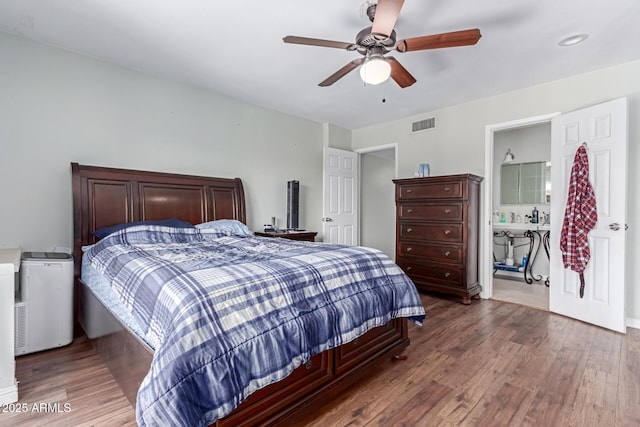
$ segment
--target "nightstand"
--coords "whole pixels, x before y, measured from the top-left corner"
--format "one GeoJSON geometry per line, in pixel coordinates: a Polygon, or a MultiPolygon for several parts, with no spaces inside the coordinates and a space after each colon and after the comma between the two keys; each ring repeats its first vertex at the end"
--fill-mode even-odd
{"type": "Polygon", "coordinates": [[[292,240],[305,241],[314,242],[317,232],[305,231],[279,231],[272,232],[255,232],[254,235],[262,237],[277,237],[284,238],[292,240]]]}

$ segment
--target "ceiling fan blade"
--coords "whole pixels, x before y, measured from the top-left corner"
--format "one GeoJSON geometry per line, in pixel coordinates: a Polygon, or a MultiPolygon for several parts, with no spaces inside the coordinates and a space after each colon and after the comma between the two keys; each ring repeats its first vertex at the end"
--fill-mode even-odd
{"type": "Polygon", "coordinates": [[[343,42],[328,40],[294,36],[287,36],[282,39],[286,43],[308,45],[324,47],[328,47],[351,50],[355,50],[355,45],[352,43],[343,42]]]}
{"type": "Polygon", "coordinates": [[[324,87],[331,85],[343,77],[351,71],[356,68],[364,62],[364,58],[359,58],[348,63],[343,67],[330,76],[319,84],[319,86],[324,87]]]}
{"type": "Polygon", "coordinates": [[[416,80],[394,57],[385,57],[386,61],[390,64],[391,68],[391,72],[390,77],[402,88],[410,86],[416,82],[416,80]]]}
{"type": "Polygon", "coordinates": [[[372,35],[376,38],[382,40],[388,38],[391,34],[394,28],[401,9],[404,3],[404,0],[378,0],[376,7],[372,30],[372,35]]]}
{"type": "Polygon", "coordinates": [[[472,45],[476,44],[480,38],[481,34],[479,29],[472,29],[418,37],[401,40],[397,45],[396,50],[400,52],[404,52],[443,48],[472,45]]]}

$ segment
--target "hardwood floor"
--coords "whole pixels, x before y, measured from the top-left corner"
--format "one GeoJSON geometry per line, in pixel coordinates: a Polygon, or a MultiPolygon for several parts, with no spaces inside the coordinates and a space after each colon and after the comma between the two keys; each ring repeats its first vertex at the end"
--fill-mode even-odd
{"type": "Polygon", "coordinates": [[[5,426],[136,426],[134,409],[123,395],[115,381],[86,337],[76,339],[70,346],[18,357],[16,361],[16,377],[19,382],[18,388],[19,400],[16,404],[1,407],[4,413],[0,413],[0,425],[5,426]]]}
{"type": "MultiPolygon", "coordinates": [[[[421,295],[429,316],[423,327],[410,326],[411,345],[408,349],[406,361],[385,363],[375,375],[346,391],[340,399],[329,403],[303,421],[303,425],[314,426],[640,426],[640,330],[630,329],[623,335],[529,307],[490,300],[473,301],[470,306],[463,306],[456,301],[421,295]]],[[[67,347],[17,358],[20,402],[28,407],[27,413],[0,413],[0,425],[95,426],[135,425],[135,413],[85,338],[80,338],[67,347]],[[32,412],[32,405],[42,403],[59,403],[61,412],[32,412]],[[64,403],[69,404],[69,412],[64,412],[64,403]]]]}

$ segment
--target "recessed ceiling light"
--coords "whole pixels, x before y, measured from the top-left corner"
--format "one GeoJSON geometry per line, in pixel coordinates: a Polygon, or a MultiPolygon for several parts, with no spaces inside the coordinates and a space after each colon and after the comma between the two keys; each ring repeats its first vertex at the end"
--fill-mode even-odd
{"type": "Polygon", "coordinates": [[[577,34],[565,38],[561,40],[558,44],[561,46],[572,46],[581,42],[588,38],[588,34],[577,34]]]}

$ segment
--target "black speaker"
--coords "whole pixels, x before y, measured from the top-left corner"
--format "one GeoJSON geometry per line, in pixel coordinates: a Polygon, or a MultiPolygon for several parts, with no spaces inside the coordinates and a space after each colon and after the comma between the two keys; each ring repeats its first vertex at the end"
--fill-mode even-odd
{"type": "Polygon", "coordinates": [[[295,229],[299,228],[299,181],[293,180],[287,182],[287,229],[295,229]]]}

